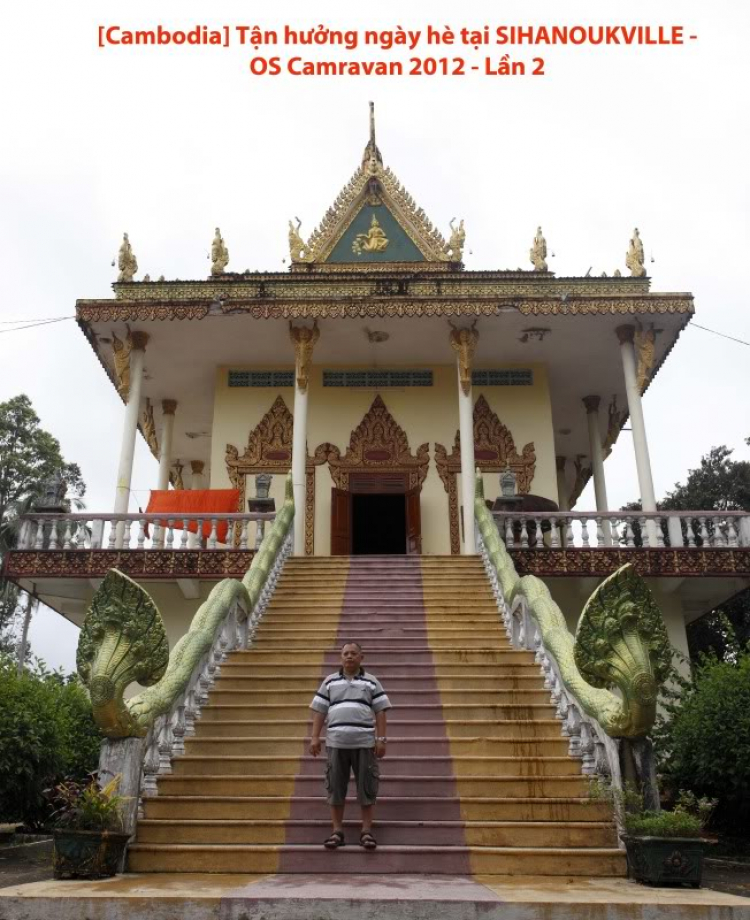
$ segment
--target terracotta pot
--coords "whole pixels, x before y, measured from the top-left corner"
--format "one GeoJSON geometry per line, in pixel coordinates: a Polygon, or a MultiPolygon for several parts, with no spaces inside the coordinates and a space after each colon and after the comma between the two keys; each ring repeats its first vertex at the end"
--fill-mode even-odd
{"type": "Polygon", "coordinates": [[[113,876],[118,872],[130,835],[125,833],[59,829],[54,831],[53,870],[55,879],[78,878],[86,878],[93,879],[113,876]]]}
{"type": "Polygon", "coordinates": [[[709,842],[699,838],[656,837],[638,837],[627,835],[621,835],[626,847],[628,876],[640,882],[662,886],[688,884],[695,888],[700,888],[704,853],[709,842]]]}

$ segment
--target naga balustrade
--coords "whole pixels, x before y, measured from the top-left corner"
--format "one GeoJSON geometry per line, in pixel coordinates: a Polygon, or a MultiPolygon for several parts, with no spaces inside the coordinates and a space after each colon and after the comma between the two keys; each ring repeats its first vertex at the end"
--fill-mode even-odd
{"type": "Polygon", "coordinates": [[[201,548],[212,550],[228,544],[243,550],[254,548],[255,543],[249,536],[250,524],[275,520],[275,513],[253,513],[178,514],[170,517],[163,514],[110,514],[69,513],[52,514],[34,513],[23,515],[17,549],[30,551],[107,549],[112,550],[180,550],[201,548]],[[218,536],[221,525],[227,526],[227,543],[221,543],[218,536]]]}
{"type": "Polygon", "coordinates": [[[750,546],[750,515],[743,511],[698,511],[649,513],[637,511],[631,513],[621,512],[565,512],[523,513],[493,512],[500,536],[508,549],[564,549],[613,547],[621,549],[664,548],[734,548],[750,546]]]}

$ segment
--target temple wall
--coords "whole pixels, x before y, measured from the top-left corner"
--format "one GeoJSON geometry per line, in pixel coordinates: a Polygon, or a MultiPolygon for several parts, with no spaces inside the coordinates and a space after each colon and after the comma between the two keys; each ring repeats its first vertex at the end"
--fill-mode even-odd
{"type": "MultiPolygon", "coordinates": [[[[457,373],[455,365],[433,366],[434,386],[422,388],[386,388],[379,393],[391,414],[407,435],[412,454],[425,442],[429,443],[430,463],[421,496],[423,553],[446,554],[450,552],[448,497],[434,463],[434,442],[442,443],[451,452],[458,427],[457,373]]],[[[533,386],[473,388],[474,400],[483,394],[490,407],[510,431],[519,454],[527,442],[534,442],[537,460],[531,492],[556,501],[557,494],[551,405],[546,369],[535,364],[533,386]]],[[[225,459],[226,444],[233,444],[243,454],[249,434],[280,394],[291,412],[294,404],[293,388],[229,388],[226,366],[217,370],[212,437],[211,488],[225,488],[230,486],[225,459]]],[[[344,455],[353,431],[363,419],[378,392],[374,389],[330,388],[322,386],[322,367],[312,367],[308,394],[308,452],[312,455],[319,444],[327,442],[337,445],[344,455]]],[[[316,468],[315,555],[327,555],[330,551],[330,517],[332,480],[327,464],[316,468]]],[[[492,500],[499,491],[499,477],[495,473],[485,476],[485,494],[492,500]]],[[[271,493],[279,508],[283,495],[283,476],[274,476],[271,493]]],[[[254,484],[248,483],[247,496],[254,494],[254,484]]],[[[252,369],[233,366],[234,370],[252,369]]],[[[457,491],[460,497],[460,474],[457,491]]]]}

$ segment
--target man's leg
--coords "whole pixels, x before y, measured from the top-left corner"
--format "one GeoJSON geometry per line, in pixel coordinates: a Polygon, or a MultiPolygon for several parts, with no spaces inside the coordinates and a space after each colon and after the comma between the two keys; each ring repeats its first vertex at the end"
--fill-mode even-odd
{"type": "Polygon", "coordinates": [[[326,848],[333,849],[343,844],[344,840],[343,824],[346,794],[351,766],[349,750],[329,748],[327,752],[328,764],[327,762],[326,784],[332,824],[332,834],[325,843],[326,848]],[[340,840],[331,839],[336,835],[340,835],[340,840]]]}
{"type": "Polygon", "coordinates": [[[330,806],[331,813],[332,827],[333,832],[343,832],[343,823],[345,807],[345,803],[330,806]]]}
{"type": "Polygon", "coordinates": [[[362,833],[370,833],[372,829],[374,805],[361,805],[362,827],[362,833]]]}

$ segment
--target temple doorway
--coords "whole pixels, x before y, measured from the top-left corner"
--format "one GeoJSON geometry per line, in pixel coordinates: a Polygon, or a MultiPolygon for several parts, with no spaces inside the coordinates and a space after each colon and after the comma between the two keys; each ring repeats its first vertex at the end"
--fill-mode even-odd
{"type": "Polygon", "coordinates": [[[350,474],[349,490],[333,488],[331,511],[331,555],[390,555],[419,554],[421,550],[421,534],[420,489],[407,489],[407,475],[397,474],[378,475],[371,474],[350,474]]]}

